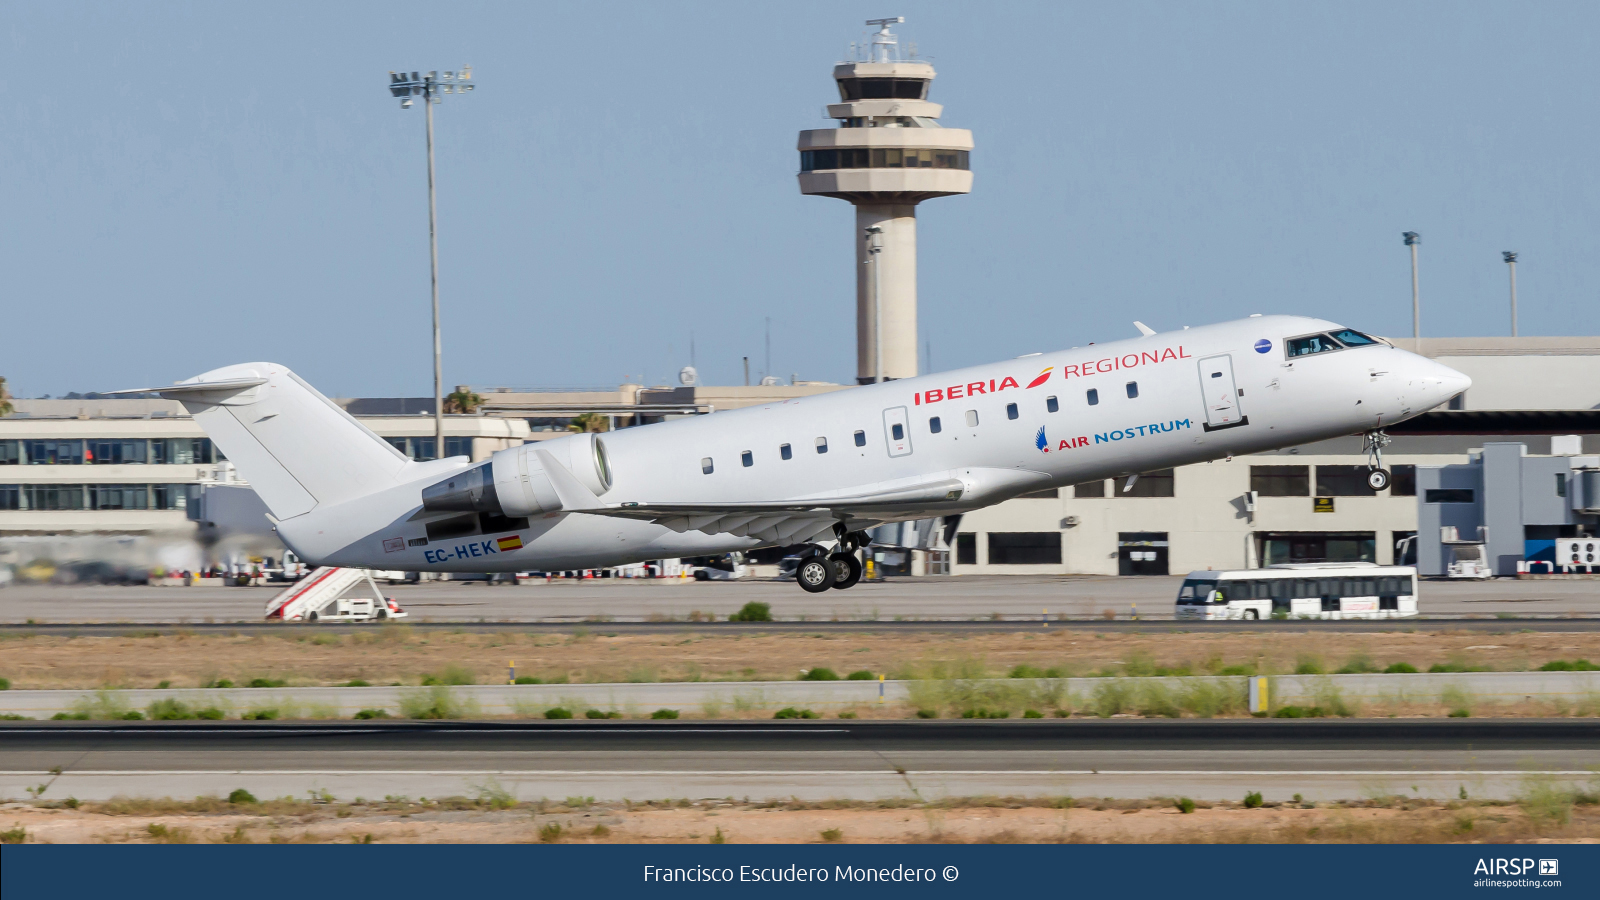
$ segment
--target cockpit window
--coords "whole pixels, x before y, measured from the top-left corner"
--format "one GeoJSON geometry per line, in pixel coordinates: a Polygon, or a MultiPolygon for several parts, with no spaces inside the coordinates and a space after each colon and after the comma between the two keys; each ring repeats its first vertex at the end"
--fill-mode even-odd
{"type": "Polygon", "coordinates": [[[1327,334],[1318,334],[1289,339],[1286,343],[1287,356],[1292,358],[1343,349],[1342,345],[1327,334]]]}
{"type": "Polygon", "coordinates": [[[1347,347],[1351,347],[1367,345],[1376,345],[1378,341],[1362,333],[1349,329],[1343,329],[1332,332],[1332,336],[1347,347]]]}

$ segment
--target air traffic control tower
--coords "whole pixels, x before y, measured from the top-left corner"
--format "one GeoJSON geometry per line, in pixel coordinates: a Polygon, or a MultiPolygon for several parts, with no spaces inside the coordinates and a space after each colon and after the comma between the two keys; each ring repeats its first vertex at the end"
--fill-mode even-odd
{"type": "Polygon", "coordinates": [[[866,61],[842,62],[832,71],[842,101],[827,106],[827,114],[839,123],[835,128],[801,131],[798,143],[801,159],[799,185],[803,194],[836,197],[854,203],[857,286],[857,380],[860,384],[917,376],[916,206],[925,199],[971,192],[972,178],[968,160],[973,144],[970,130],[943,128],[938,121],[943,107],[926,99],[935,71],[930,63],[902,56],[889,26],[905,21],[899,18],[868,20],[867,24],[881,27],[872,40],[866,61]]]}

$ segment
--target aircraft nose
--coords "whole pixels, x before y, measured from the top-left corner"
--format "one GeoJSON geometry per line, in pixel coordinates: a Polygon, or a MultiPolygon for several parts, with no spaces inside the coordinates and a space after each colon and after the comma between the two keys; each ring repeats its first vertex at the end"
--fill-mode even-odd
{"type": "Polygon", "coordinates": [[[1413,377],[1413,384],[1420,388],[1420,393],[1424,395],[1419,398],[1425,409],[1445,402],[1469,389],[1472,384],[1471,378],[1465,374],[1433,360],[1418,358],[1418,369],[1413,377]]]}

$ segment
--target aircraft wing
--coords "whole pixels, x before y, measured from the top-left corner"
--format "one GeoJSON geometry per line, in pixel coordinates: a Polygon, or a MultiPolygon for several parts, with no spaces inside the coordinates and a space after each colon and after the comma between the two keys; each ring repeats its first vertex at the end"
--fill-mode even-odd
{"type": "Polygon", "coordinates": [[[604,503],[543,451],[537,451],[564,509],[574,512],[651,521],[680,533],[696,530],[709,534],[728,533],[782,543],[802,542],[831,533],[835,524],[846,519],[889,518],[929,504],[958,501],[967,487],[958,479],[942,477],[919,484],[898,485],[891,488],[769,501],[701,502],[662,502],[630,501],[613,504],[604,503]]]}

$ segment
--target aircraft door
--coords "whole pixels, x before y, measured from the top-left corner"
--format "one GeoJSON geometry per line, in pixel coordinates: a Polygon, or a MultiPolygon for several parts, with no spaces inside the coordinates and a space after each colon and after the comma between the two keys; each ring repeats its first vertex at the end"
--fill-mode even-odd
{"type": "Polygon", "coordinates": [[[1248,418],[1242,414],[1241,394],[1235,382],[1230,355],[1224,354],[1203,359],[1198,362],[1201,387],[1206,409],[1205,431],[1209,431],[1248,424],[1248,418]]]}
{"type": "Polygon", "coordinates": [[[912,451],[907,410],[902,406],[884,410],[883,414],[887,448],[889,457],[909,456],[912,451]]]}

